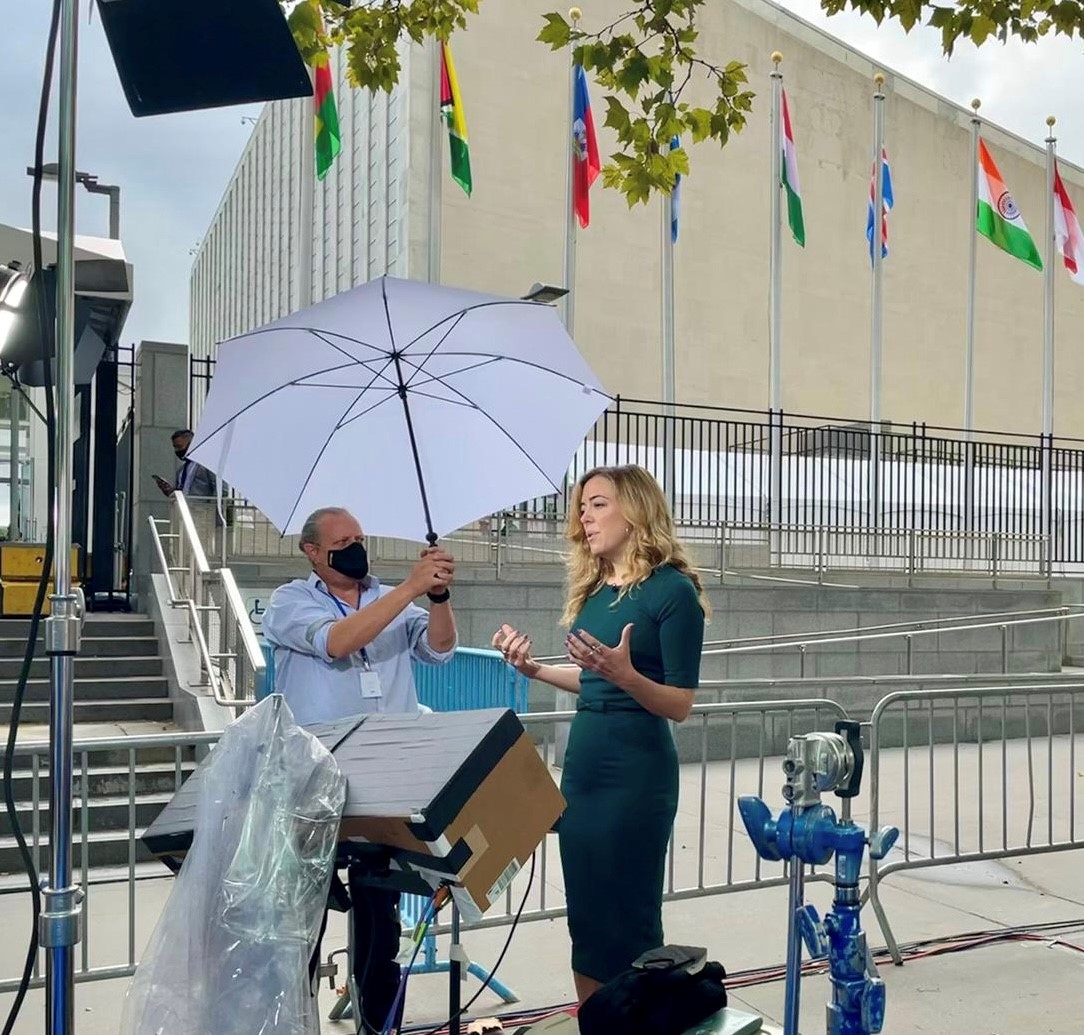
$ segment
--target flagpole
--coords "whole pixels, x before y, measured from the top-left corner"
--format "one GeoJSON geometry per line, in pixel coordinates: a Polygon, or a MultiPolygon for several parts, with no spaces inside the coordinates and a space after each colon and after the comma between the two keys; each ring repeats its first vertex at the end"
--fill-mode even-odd
{"type": "MultiPolygon", "coordinates": [[[[1048,135],[1046,139],[1047,158],[1046,253],[1044,259],[1044,328],[1042,428],[1041,452],[1042,456],[1041,517],[1040,535],[1053,535],[1052,477],[1053,473],[1052,458],[1054,423],[1055,318],[1054,314],[1055,288],[1054,277],[1056,254],[1054,199],[1056,160],[1056,139],[1054,135],[1055,117],[1051,115],[1046,120],[1048,135]]],[[[1048,549],[1047,559],[1052,555],[1048,549]]]]}
{"type": "MultiPolygon", "coordinates": [[[[300,102],[302,107],[300,153],[300,180],[298,222],[298,241],[296,279],[297,309],[302,310],[312,305],[313,255],[313,234],[315,159],[314,141],[315,133],[315,114],[313,98],[305,97],[300,102]]],[[[309,73],[311,79],[313,74],[310,68],[309,73]]]]}
{"type": "MultiPolygon", "coordinates": [[[[574,45],[570,50],[569,79],[566,132],[567,160],[565,210],[565,242],[563,280],[567,293],[564,299],[565,326],[570,336],[574,333],[576,262],[576,232],[573,200],[575,155],[572,136],[575,114],[575,88],[576,84],[574,50],[574,45]]],[[[582,16],[582,10],[576,6],[569,9],[569,18],[575,30],[582,16]]]]}
{"type": "Polygon", "coordinates": [[[965,354],[965,376],[964,427],[967,440],[972,440],[974,426],[974,365],[975,309],[977,254],[978,165],[979,161],[978,154],[981,120],[977,115],[982,102],[977,98],[970,103],[974,113],[971,119],[971,199],[969,217],[969,260],[965,354]]]}
{"type": "Polygon", "coordinates": [[[781,360],[781,269],[782,223],[781,199],[782,189],[782,91],[783,77],[779,67],[784,55],[777,50],[770,56],[775,68],[771,74],[770,159],[770,197],[771,205],[770,270],[771,293],[769,321],[770,360],[769,365],[769,404],[772,411],[780,410],[782,405],[781,360]]]}
{"type": "Polygon", "coordinates": [[[971,120],[971,172],[969,226],[969,254],[965,351],[964,427],[965,441],[963,498],[963,528],[966,533],[974,529],[974,491],[975,449],[973,440],[974,428],[974,354],[975,332],[975,305],[977,270],[977,232],[979,145],[981,120],[977,115],[982,102],[976,97],[971,103],[973,114],[971,120]]]}
{"type": "Polygon", "coordinates": [[[442,53],[442,41],[434,36],[433,43],[433,62],[431,76],[431,94],[432,130],[430,143],[429,194],[429,221],[427,278],[430,283],[440,283],[442,216],[442,141],[440,112],[442,53]]]}
{"type": "Polygon", "coordinates": [[[774,67],[771,77],[770,151],[770,291],[769,324],[769,382],[770,462],[768,496],[769,525],[776,526],[782,521],[782,413],[781,326],[782,280],[781,262],[782,246],[782,103],[783,77],[779,67],[784,55],[776,50],[771,56],[774,67]]]}
{"type": "Polygon", "coordinates": [[[674,260],[672,231],[673,207],[673,191],[663,194],[661,209],[662,218],[661,229],[661,336],[662,352],[661,377],[664,406],[664,429],[663,488],[672,508],[676,513],[675,487],[676,483],[675,460],[675,417],[676,387],[674,288],[674,260]]]}
{"type": "Polygon", "coordinates": [[[872,314],[870,372],[870,508],[871,520],[874,525],[880,525],[880,423],[882,419],[883,289],[883,245],[884,199],[883,190],[884,164],[883,160],[884,142],[884,74],[879,72],[874,77],[876,89],[874,96],[874,174],[873,221],[871,245],[873,271],[872,280],[872,314]]]}
{"type": "Polygon", "coordinates": [[[1056,157],[1056,138],[1054,134],[1055,116],[1049,116],[1046,120],[1049,134],[1045,141],[1047,150],[1047,170],[1046,250],[1044,276],[1044,330],[1042,424],[1043,435],[1052,436],[1054,428],[1054,315],[1055,285],[1054,276],[1056,255],[1055,246],[1054,192],[1056,157]]]}

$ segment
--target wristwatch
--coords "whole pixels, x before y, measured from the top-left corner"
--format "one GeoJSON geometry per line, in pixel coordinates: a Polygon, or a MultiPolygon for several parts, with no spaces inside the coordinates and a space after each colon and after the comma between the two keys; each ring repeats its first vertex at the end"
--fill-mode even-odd
{"type": "Polygon", "coordinates": [[[426,593],[431,603],[438,604],[446,602],[450,599],[450,591],[447,588],[437,595],[431,592],[426,593]]]}

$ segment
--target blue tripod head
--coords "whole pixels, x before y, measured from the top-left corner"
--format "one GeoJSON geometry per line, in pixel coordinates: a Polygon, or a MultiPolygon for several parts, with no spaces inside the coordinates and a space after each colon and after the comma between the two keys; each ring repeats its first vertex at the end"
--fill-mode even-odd
{"type": "Polygon", "coordinates": [[[850,817],[850,800],[859,793],[864,762],[859,727],[857,722],[839,721],[834,732],[819,732],[791,738],[783,764],[786,780],[782,794],[789,807],[775,817],[761,799],[752,795],[739,798],[739,812],[759,857],[772,861],[787,860],[790,874],[790,902],[784,1035],[798,1035],[802,942],[813,959],[828,957],[833,993],[827,1008],[827,1035],[874,1035],[882,1030],[885,1011],[885,987],[876,972],[860,922],[861,897],[858,883],[867,844],[872,858],[884,858],[898,837],[898,829],[888,826],[869,836],[850,817]],[[833,906],[822,922],[812,905],[804,904],[804,867],[825,865],[835,857],[833,906]],[[819,797],[833,791],[842,801],[840,819],[819,797]]]}

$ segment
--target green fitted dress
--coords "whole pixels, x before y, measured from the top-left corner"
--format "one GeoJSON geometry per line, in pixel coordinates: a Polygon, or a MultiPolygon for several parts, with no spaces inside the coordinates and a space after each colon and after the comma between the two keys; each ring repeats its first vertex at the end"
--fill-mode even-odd
{"type": "MultiPolygon", "coordinates": [[[[568,805],[558,825],[574,971],[603,983],[618,975],[643,953],[664,944],[661,917],[665,856],[678,801],[678,760],[668,721],[645,710],[630,695],[592,672],[581,673],[579,697],[566,751],[561,788],[568,805]]],[[[630,647],[633,665],[639,673],[658,683],[689,689],[697,688],[705,619],[692,581],[667,564],[620,599],[616,588],[605,586],[588,598],[572,628],[586,631],[608,646],[617,646],[624,626],[633,622],[630,647]]]]}

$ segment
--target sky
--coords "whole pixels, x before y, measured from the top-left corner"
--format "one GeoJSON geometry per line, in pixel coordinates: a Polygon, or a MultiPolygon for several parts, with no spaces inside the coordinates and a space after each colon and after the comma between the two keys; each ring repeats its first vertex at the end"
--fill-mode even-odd
{"type": "MultiPolygon", "coordinates": [[[[188,279],[194,250],[209,223],[248,138],[259,105],[139,119],[130,114],[97,16],[88,20],[85,2],[81,21],[77,167],[121,188],[122,240],[135,269],[135,301],[124,332],[124,340],[188,340],[188,279]]],[[[1047,114],[1059,115],[1059,151],[1069,160],[1084,166],[1084,116],[1068,100],[1084,93],[1084,44],[1049,38],[1036,45],[986,43],[981,50],[962,42],[951,61],[941,56],[939,33],[922,27],[908,35],[892,24],[879,27],[869,18],[848,14],[829,18],[820,11],[819,0],[781,0],[782,5],[902,74],[964,105],[981,96],[983,117],[1034,141],[1043,139],[1047,114]]],[[[0,199],[0,222],[29,227],[31,180],[24,171],[32,164],[35,123],[50,5],[40,0],[20,6],[20,16],[7,22],[0,46],[0,199]]],[[[108,227],[108,198],[77,190],[77,231],[105,237],[108,227]]],[[[46,185],[42,218],[46,229],[55,227],[55,193],[46,185]]],[[[47,136],[46,161],[55,161],[55,123],[47,136]]]]}

